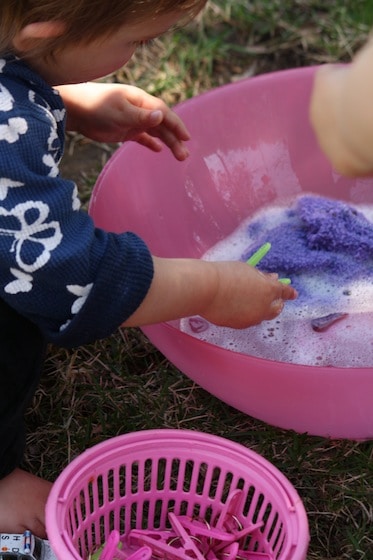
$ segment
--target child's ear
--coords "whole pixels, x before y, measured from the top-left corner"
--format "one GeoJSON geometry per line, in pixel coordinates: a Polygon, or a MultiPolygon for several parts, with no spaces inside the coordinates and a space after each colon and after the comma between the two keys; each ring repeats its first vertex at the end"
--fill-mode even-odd
{"type": "Polygon", "coordinates": [[[13,39],[12,43],[16,51],[21,52],[25,52],[30,48],[35,45],[36,42],[46,39],[52,39],[61,36],[64,32],[66,28],[65,24],[61,21],[48,21],[46,22],[36,22],[27,25],[18,32],[13,39]]]}

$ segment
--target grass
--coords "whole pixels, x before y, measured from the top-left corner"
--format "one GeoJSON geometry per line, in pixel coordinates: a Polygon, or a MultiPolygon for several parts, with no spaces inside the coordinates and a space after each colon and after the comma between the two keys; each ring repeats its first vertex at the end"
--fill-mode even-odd
{"type": "MultiPolygon", "coordinates": [[[[43,379],[27,416],[28,429],[25,467],[52,481],[68,462],[88,447],[115,435],[137,430],[162,427],[185,428],[215,433],[243,444],[263,455],[280,469],[297,488],[307,509],[311,534],[308,560],[373,560],[373,442],[331,441],[272,427],[239,412],[218,400],[196,385],[167,361],[137,329],[120,330],[106,340],[70,351],[50,347],[43,379]]],[[[133,62],[113,76],[111,80],[135,83],[173,104],[216,86],[245,77],[277,69],[350,59],[366,38],[373,20],[372,0],[331,0],[327,2],[312,0],[265,0],[253,2],[246,0],[210,0],[204,14],[186,28],[164,37],[150,49],[138,53],[133,62]]],[[[85,170],[77,179],[83,199],[87,200],[99,168],[85,170]]],[[[105,155],[116,147],[104,145],[101,150],[105,155]]],[[[71,139],[75,146],[75,156],[82,138],[71,139]]]]}

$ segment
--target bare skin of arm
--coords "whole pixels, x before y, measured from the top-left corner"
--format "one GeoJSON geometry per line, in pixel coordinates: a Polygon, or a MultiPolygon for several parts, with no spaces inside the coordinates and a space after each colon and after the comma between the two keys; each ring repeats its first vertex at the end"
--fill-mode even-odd
{"type": "Polygon", "coordinates": [[[316,75],[311,99],[310,118],[321,148],[336,170],[345,175],[352,176],[367,176],[373,174],[373,40],[371,40],[356,56],[350,65],[328,65],[320,69],[316,75]]]}
{"type": "Polygon", "coordinates": [[[154,278],[149,291],[143,302],[135,312],[123,325],[128,326],[139,326],[198,314],[214,324],[228,326],[234,328],[245,328],[276,317],[282,311],[285,300],[295,299],[297,294],[293,287],[284,285],[278,281],[277,275],[265,274],[243,262],[209,262],[191,259],[166,259],[154,257],[154,278]]]}

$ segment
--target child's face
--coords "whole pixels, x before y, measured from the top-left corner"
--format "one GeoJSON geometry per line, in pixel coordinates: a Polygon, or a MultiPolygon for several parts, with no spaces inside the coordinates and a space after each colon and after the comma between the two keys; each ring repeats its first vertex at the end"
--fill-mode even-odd
{"type": "Polygon", "coordinates": [[[130,60],[138,46],[159,36],[175,25],[182,15],[179,10],[171,13],[158,16],[146,22],[130,25],[124,25],[108,37],[93,43],[67,46],[62,50],[57,52],[53,58],[44,59],[29,57],[28,62],[52,86],[67,84],[87,82],[103,77],[117,70],[123,66],[130,60]]]}

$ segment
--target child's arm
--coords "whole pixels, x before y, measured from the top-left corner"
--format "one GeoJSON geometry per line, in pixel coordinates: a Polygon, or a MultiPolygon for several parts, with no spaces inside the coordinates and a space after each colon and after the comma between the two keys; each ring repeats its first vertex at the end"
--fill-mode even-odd
{"type": "Polygon", "coordinates": [[[209,262],[201,260],[183,259],[167,259],[154,257],[154,276],[149,290],[143,302],[125,323],[125,326],[137,326],[170,320],[197,314],[215,324],[235,328],[245,328],[276,317],[283,310],[284,300],[296,299],[297,293],[292,287],[278,282],[277,275],[265,274],[243,262],[209,262]]]}
{"type": "Polygon", "coordinates": [[[161,100],[134,86],[117,84],[87,83],[73,85],[61,86],[57,88],[63,98],[67,111],[67,129],[77,131],[94,140],[102,142],[123,142],[129,140],[133,140],[157,152],[162,149],[163,144],[169,147],[176,159],[183,161],[189,154],[184,142],[190,139],[188,131],[179,116],[174,112],[161,100]]]}
{"type": "Polygon", "coordinates": [[[311,101],[311,121],[319,141],[321,147],[337,171],[347,175],[356,176],[361,176],[373,174],[373,40],[371,40],[357,55],[351,64],[344,66],[326,66],[317,71],[311,101]]]}
{"type": "MultiPolygon", "coordinates": [[[[243,262],[208,262],[197,259],[166,259],[154,257],[154,276],[146,297],[137,309],[125,322],[125,326],[138,326],[175,319],[197,314],[216,324],[237,328],[244,328],[276,317],[283,309],[284,301],[296,298],[296,292],[292,287],[281,284],[275,275],[264,274],[243,262]]],[[[163,143],[169,147],[177,159],[185,159],[187,152],[184,142],[190,137],[180,118],[161,101],[138,88],[114,84],[83,84],[58,87],[68,111],[68,128],[77,130],[90,137],[102,141],[114,141],[135,140],[155,151],[159,151],[163,143]],[[159,124],[152,121],[153,111],[158,111],[159,124]]]]}

